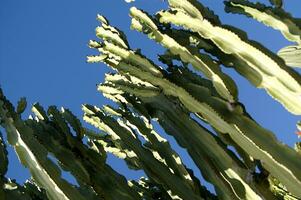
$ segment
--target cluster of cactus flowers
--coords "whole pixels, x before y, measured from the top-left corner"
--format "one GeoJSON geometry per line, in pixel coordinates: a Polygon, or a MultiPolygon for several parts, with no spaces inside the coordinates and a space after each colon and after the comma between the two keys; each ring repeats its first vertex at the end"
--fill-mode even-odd
{"type": "Polygon", "coordinates": [[[168,0],[169,8],[152,15],[134,7],[130,8],[131,28],[144,34],[165,48],[165,53],[159,56],[160,66],[137,50],[131,49],[124,33],[117,28],[112,26],[104,16],[98,15],[97,18],[101,25],[95,29],[99,41],[90,41],[89,46],[97,50],[101,54],[88,57],[88,62],[103,62],[115,71],[105,75],[105,81],[97,87],[98,91],[115,103],[101,108],[91,105],[82,105],[84,121],[96,127],[98,131],[86,128],[70,110],[51,106],[46,110],[37,103],[32,106],[33,115],[26,119],[21,116],[26,107],[26,100],[22,98],[15,109],[0,90],[0,114],[1,126],[5,129],[8,143],[13,146],[22,164],[30,170],[32,178],[21,185],[5,176],[8,166],[6,143],[0,139],[0,199],[98,200],[179,199],[187,200],[218,199],[230,200],[235,199],[301,199],[301,144],[297,142],[294,149],[278,141],[274,134],[257,123],[238,99],[238,89],[234,80],[222,71],[221,67],[230,67],[234,69],[256,87],[264,90],[294,115],[301,115],[301,76],[290,67],[301,67],[301,22],[282,9],[282,0],[271,0],[272,6],[268,6],[243,0],[230,0],[225,2],[227,12],[244,14],[278,30],[290,41],[295,42],[294,46],[285,47],[275,54],[259,44],[249,40],[244,32],[237,28],[222,24],[215,14],[196,0],[168,0]],[[166,133],[174,138],[180,147],[185,149],[197,167],[203,178],[214,186],[214,191],[208,190],[191,169],[184,164],[180,156],[163,136],[152,127],[155,119],[166,133]],[[125,161],[130,170],[143,170],[146,175],[138,180],[128,180],[106,163],[107,154],[112,154],[125,161]],[[70,172],[77,182],[76,186],[61,177],[62,170],[70,172]],[[206,128],[205,124],[211,125],[211,129],[206,128]]]}

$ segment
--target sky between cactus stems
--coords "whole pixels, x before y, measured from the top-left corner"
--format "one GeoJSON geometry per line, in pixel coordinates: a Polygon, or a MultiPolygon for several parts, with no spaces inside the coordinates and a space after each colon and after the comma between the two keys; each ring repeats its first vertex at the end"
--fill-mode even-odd
{"type": "MultiPolygon", "coordinates": [[[[0,0],[0,84],[6,95],[15,105],[20,97],[25,96],[30,105],[37,101],[46,107],[52,105],[63,106],[69,108],[78,116],[82,117],[81,104],[87,103],[99,106],[110,102],[102,97],[96,90],[96,84],[103,81],[104,74],[109,68],[101,64],[86,64],[86,55],[96,54],[96,51],[89,49],[87,44],[90,39],[96,39],[94,31],[98,23],[95,19],[97,13],[104,15],[108,18],[112,25],[120,28],[126,33],[132,48],[141,48],[143,53],[156,60],[156,55],[163,52],[162,48],[140,33],[130,30],[130,18],[128,13],[131,5],[141,8],[151,13],[166,8],[167,4],[162,0],[137,0],[133,3],[128,4],[121,0],[91,0],[87,1],[61,0],[44,1],[40,0],[0,0]]],[[[244,103],[248,111],[257,122],[276,133],[278,139],[291,146],[298,140],[295,123],[301,118],[292,115],[283,108],[280,104],[273,100],[262,90],[255,89],[243,78],[231,70],[226,70],[236,80],[239,87],[240,101],[244,103]]],[[[280,33],[241,15],[225,14],[222,0],[200,0],[212,9],[221,17],[222,22],[237,26],[248,32],[249,38],[260,42],[275,52],[281,48],[289,44],[280,33]]],[[[10,147],[9,151],[10,161],[8,176],[22,182],[29,177],[29,172],[20,165],[17,158],[10,147]]],[[[108,161],[116,170],[130,178],[138,178],[142,173],[128,170],[123,162],[110,156],[108,161]]],[[[293,0],[285,0],[285,9],[291,12],[296,17],[301,17],[301,1],[293,0]]],[[[194,165],[185,152],[179,148],[169,136],[172,144],[180,153],[185,163],[189,166],[194,165]]],[[[29,117],[29,109],[24,113],[24,117],[29,117]]],[[[63,174],[67,179],[73,181],[68,174],[63,174]]],[[[261,2],[268,4],[268,0],[262,0],[261,2]]],[[[199,177],[199,173],[194,166],[195,172],[199,177]]]]}

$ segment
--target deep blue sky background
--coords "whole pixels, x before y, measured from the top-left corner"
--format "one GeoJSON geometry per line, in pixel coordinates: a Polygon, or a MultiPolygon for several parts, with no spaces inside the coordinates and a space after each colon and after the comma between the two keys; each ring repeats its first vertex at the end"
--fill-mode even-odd
{"type": "MultiPolygon", "coordinates": [[[[81,104],[87,103],[99,106],[110,102],[102,97],[96,90],[96,84],[103,81],[104,73],[108,71],[108,67],[100,64],[86,64],[86,55],[96,54],[96,51],[89,49],[87,45],[89,39],[96,39],[94,31],[98,23],[95,19],[97,13],[104,15],[108,18],[112,25],[119,27],[127,34],[129,42],[133,48],[141,48],[143,53],[154,59],[158,53],[163,52],[161,47],[149,40],[144,35],[130,30],[130,18],[128,14],[129,7],[133,5],[153,13],[166,7],[166,2],[159,0],[138,0],[130,5],[121,0],[91,0],[87,1],[57,0],[48,1],[38,0],[0,0],[0,84],[6,96],[15,104],[21,96],[27,97],[29,105],[38,101],[44,106],[54,105],[68,107],[78,116],[82,117],[81,104]]],[[[296,129],[295,124],[300,118],[292,115],[283,108],[280,104],[273,100],[262,90],[255,89],[244,79],[231,70],[226,69],[236,81],[240,90],[240,101],[244,102],[247,109],[254,119],[268,129],[272,130],[277,135],[278,139],[291,146],[299,139],[294,133],[296,129]]],[[[222,0],[201,0],[201,2],[213,9],[221,18],[224,23],[235,25],[248,32],[250,39],[257,40],[275,52],[290,43],[285,40],[280,33],[250,19],[239,15],[225,14],[222,0]]],[[[8,175],[21,182],[29,177],[28,171],[19,164],[16,155],[10,150],[10,166],[8,175]]],[[[115,169],[131,178],[138,178],[142,173],[129,171],[123,162],[110,156],[109,161],[115,169]]],[[[291,12],[296,17],[301,17],[301,1],[293,0],[285,0],[285,9],[291,12]]],[[[188,165],[194,165],[184,150],[179,148],[169,136],[173,145],[183,156],[184,163],[188,165]]],[[[268,4],[268,0],[260,1],[268,4]]],[[[24,117],[28,117],[28,110],[24,117]]],[[[199,176],[197,169],[195,173],[199,176]]]]}

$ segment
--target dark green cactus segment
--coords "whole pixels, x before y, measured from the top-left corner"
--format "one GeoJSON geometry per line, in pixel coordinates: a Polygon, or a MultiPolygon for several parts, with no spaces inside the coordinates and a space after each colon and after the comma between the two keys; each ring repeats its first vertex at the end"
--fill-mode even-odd
{"type": "MultiPolygon", "coordinates": [[[[49,152],[53,153],[60,162],[59,162],[64,170],[71,168],[77,171],[73,171],[74,174],[79,175],[81,179],[79,180],[83,181],[87,181],[89,180],[89,176],[88,174],[82,165],[76,158],[76,157],[73,152],[67,149],[73,149],[76,151],[74,148],[75,144],[74,145],[74,146],[69,145],[66,139],[66,137],[63,137],[60,131],[53,127],[49,126],[44,123],[43,122],[40,126],[39,122],[35,122],[35,121],[30,120],[26,123],[34,130],[34,134],[37,138],[39,142],[45,146],[49,152]],[[69,163],[73,163],[69,165],[67,161],[70,160],[69,163]],[[52,137],[51,137],[47,135],[52,135],[52,137]]],[[[70,142],[70,136],[68,139],[69,139],[70,142]]]]}
{"type": "Polygon", "coordinates": [[[1,179],[4,177],[7,171],[8,165],[8,156],[7,158],[8,153],[6,149],[6,145],[4,141],[3,142],[3,137],[1,131],[0,134],[0,173],[1,179]]]}
{"type": "MultiPolygon", "coordinates": [[[[249,172],[250,174],[255,173],[257,162],[249,156],[250,155],[246,152],[229,136],[231,135],[220,133],[219,131],[215,130],[214,131],[218,134],[217,141],[220,140],[226,147],[230,146],[234,147],[236,151],[239,156],[239,159],[243,161],[242,164],[241,162],[237,162],[239,163],[243,165],[249,172]]],[[[236,158],[237,160],[237,157],[231,153],[228,154],[235,160],[236,158]]]]}
{"type": "Polygon", "coordinates": [[[62,114],[64,118],[70,125],[76,133],[77,137],[81,140],[83,138],[84,134],[84,129],[81,124],[80,120],[68,109],[62,108],[62,114]]]}
{"type": "Polygon", "coordinates": [[[19,114],[21,114],[25,111],[27,104],[26,98],[24,97],[23,98],[19,98],[21,99],[18,101],[17,109],[16,112],[19,114]]]}
{"type": "Polygon", "coordinates": [[[47,113],[51,121],[53,121],[59,131],[59,132],[64,133],[65,136],[67,137],[70,132],[70,129],[67,122],[65,120],[56,106],[50,106],[47,111],[47,113]]]}
{"type": "Polygon", "coordinates": [[[47,158],[47,151],[33,136],[33,130],[24,123],[21,119],[19,115],[15,112],[13,107],[5,97],[1,90],[0,97],[0,117],[2,122],[1,125],[6,129],[8,141],[15,149],[22,164],[26,167],[28,167],[36,183],[47,191],[47,196],[51,199],[74,199],[75,197],[79,199],[84,199],[78,192],[75,187],[69,184],[68,182],[61,178],[61,173],[57,165],[47,158]]]}
{"type": "Polygon", "coordinates": [[[12,200],[17,200],[21,199],[28,200],[48,200],[46,193],[43,189],[40,188],[36,185],[31,180],[27,180],[22,186],[13,180],[11,180],[7,179],[5,183],[4,190],[5,191],[4,196],[2,199],[7,200],[5,199],[12,200]]]}
{"type": "MultiPolygon", "coordinates": [[[[48,115],[49,121],[42,121],[26,120],[27,124],[34,130],[34,135],[43,146],[57,158],[61,166],[64,170],[68,171],[76,178],[78,182],[92,187],[91,189],[87,188],[80,192],[94,196],[103,197],[109,199],[138,199],[138,195],[130,189],[125,179],[106,164],[105,165],[106,155],[101,146],[96,146],[92,149],[96,142],[90,141],[90,147],[85,145],[78,137],[78,135],[74,136],[68,126],[68,124],[73,127],[76,125],[74,119],[69,116],[66,117],[66,109],[58,110],[53,106],[48,108],[49,117],[48,115]]],[[[81,127],[82,135],[89,131],[81,127]]]]}
{"type": "Polygon", "coordinates": [[[43,189],[37,186],[35,182],[33,181],[35,180],[30,179],[28,180],[24,183],[22,188],[23,188],[24,191],[26,191],[27,195],[31,197],[33,199],[42,200],[46,200],[48,199],[46,193],[47,192],[43,189]]]}
{"type": "Polygon", "coordinates": [[[283,1],[281,0],[269,0],[271,4],[278,8],[281,8],[283,5],[283,1]]]}
{"type": "Polygon", "coordinates": [[[141,198],[146,200],[161,199],[168,200],[172,200],[172,199],[165,189],[160,185],[159,185],[152,181],[146,178],[142,177],[137,181],[133,181],[135,180],[130,181],[131,187],[138,192],[141,193],[141,198]]]}
{"type": "MultiPolygon", "coordinates": [[[[148,200],[159,199],[170,200],[172,199],[164,188],[162,188],[162,186],[155,183],[153,181],[143,177],[142,177],[137,181],[131,181],[132,187],[139,192],[142,193],[142,198],[148,200]]],[[[201,192],[202,192],[201,196],[202,196],[207,200],[217,200],[217,197],[211,193],[205,188],[203,187],[201,192]]]]}

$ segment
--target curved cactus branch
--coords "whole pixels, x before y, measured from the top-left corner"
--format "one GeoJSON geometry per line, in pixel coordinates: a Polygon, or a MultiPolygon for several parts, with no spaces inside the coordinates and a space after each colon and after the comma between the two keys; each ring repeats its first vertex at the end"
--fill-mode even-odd
{"type": "Polygon", "coordinates": [[[225,8],[226,12],[236,13],[243,14],[249,17],[251,17],[264,24],[275,29],[280,31],[286,39],[292,42],[296,42],[297,44],[301,44],[301,24],[297,21],[288,13],[280,9],[276,8],[268,7],[263,4],[259,3],[252,3],[248,1],[238,0],[230,0],[225,2],[226,7],[225,8]]]}
{"type": "MultiPolygon", "coordinates": [[[[195,18],[189,15],[190,10],[184,10],[180,7],[177,9],[173,8],[173,10],[159,12],[158,16],[161,23],[171,23],[180,26],[182,26],[197,33],[202,37],[210,40],[224,52],[224,53],[235,56],[236,58],[245,62],[262,77],[261,82],[256,86],[259,88],[264,88],[271,96],[277,100],[291,112],[298,115],[301,114],[301,102],[300,98],[301,92],[301,85],[300,87],[301,80],[300,76],[285,65],[281,59],[269,52],[261,50],[258,45],[254,45],[249,41],[242,34],[234,33],[233,30],[230,30],[219,25],[215,25],[205,18],[195,18]]],[[[189,6],[186,7],[190,7],[193,5],[186,0],[181,3],[189,6]]],[[[170,5],[174,2],[170,0],[170,5]]]]}

